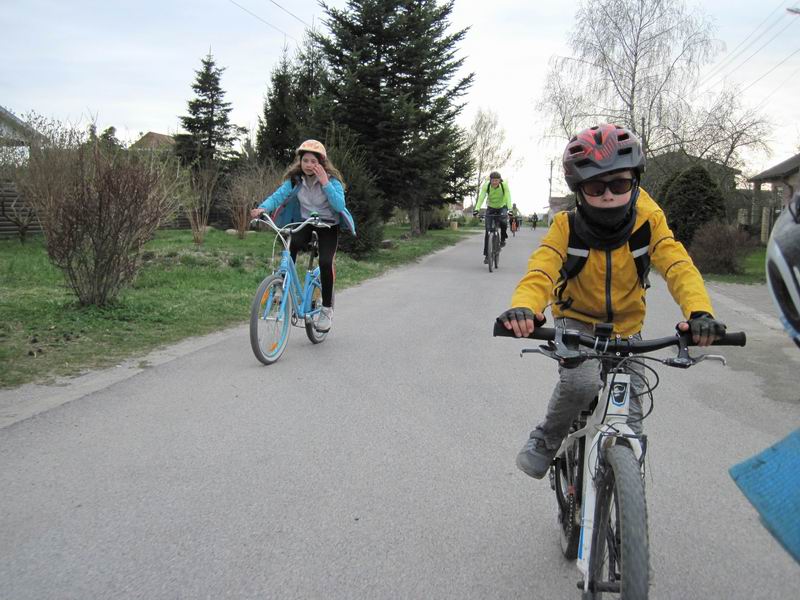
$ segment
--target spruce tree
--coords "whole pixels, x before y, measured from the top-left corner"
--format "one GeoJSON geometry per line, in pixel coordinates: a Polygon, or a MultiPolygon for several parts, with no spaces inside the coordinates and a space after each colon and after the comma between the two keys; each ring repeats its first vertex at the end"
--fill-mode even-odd
{"type": "Polygon", "coordinates": [[[270,86],[264,104],[263,113],[259,120],[259,125],[256,137],[256,146],[259,159],[263,162],[273,162],[280,166],[288,165],[294,157],[294,151],[298,144],[298,130],[296,118],[296,108],[292,83],[293,76],[288,54],[288,49],[284,47],[280,61],[272,73],[270,86]]]}
{"type": "Polygon", "coordinates": [[[231,103],[224,101],[225,93],[221,86],[221,76],[225,69],[216,66],[213,56],[209,53],[202,61],[201,69],[196,72],[196,80],[191,86],[197,96],[188,102],[188,115],[180,117],[181,124],[188,134],[176,134],[176,151],[185,163],[207,162],[228,157],[232,144],[245,130],[229,122],[229,114],[232,110],[231,103]]]}
{"type": "Polygon", "coordinates": [[[316,36],[331,68],[326,91],[332,102],[334,119],[354,132],[375,166],[377,184],[388,201],[383,210],[385,217],[397,206],[407,209],[412,220],[414,234],[419,232],[419,210],[426,205],[442,203],[455,178],[454,157],[464,142],[456,135],[454,121],[463,106],[457,102],[470,86],[473,76],[469,75],[452,82],[464,59],[455,59],[456,48],[467,30],[447,34],[448,20],[453,8],[453,0],[440,5],[434,0],[350,0],[344,10],[333,9],[323,4],[331,37],[316,36]]]}
{"type": "Polygon", "coordinates": [[[668,208],[668,223],[676,238],[686,245],[690,245],[698,228],[709,222],[717,220],[723,220],[725,216],[725,205],[723,196],[718,186],[713,180],[706,169],[699,165],[695,165],[682,172],[669,187],[666,197],[666,204],[668,208]]]}

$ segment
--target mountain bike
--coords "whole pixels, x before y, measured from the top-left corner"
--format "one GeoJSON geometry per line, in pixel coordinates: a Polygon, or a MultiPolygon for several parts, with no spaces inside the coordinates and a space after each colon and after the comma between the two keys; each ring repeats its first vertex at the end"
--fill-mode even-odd
{"type": "MultiPolygon", "coordinates": [[[[549,342],[535,349],[523,349],[521,354],[538,353],[558,361],[564,367],[576,366],[587,360],[600,360],[603,386],[588,409],[580,413],[558,451],[549,472],[551,487],[556,494],[562,554],[568,559],[575,560],[584,580],[577,583],[584,600],[603,598],[604,593],[630,600],[648,598],[650,579],[648,527],[644,483],[647,436],[632,431],[629,416],[633,376],[641,377],[644,391],[639,396],[650,399],[650,408],[640,419],[646,418],[653,410],[653,390],[658,386],[658,374],[643,361],[650,360],[672,367],[689,368],[705,360],[718,360],[725,364],[725,357],[708,354],[691,357],[687,349],[693,345],[689,332],[650,340],[627,339],[612,335],[613,325],[597,324],[593,335],[562,328],[536,328],[530,337],[549,342]],[[677,345],[677,357],[657,358],[643,354],[677,345]],[[625,368],[637,364],[656,377],[653,385],[643,376],[625,368]]],[[[727,333],[713,345],[745,346],[745,333],[727,333]]],[[[494,336],[513,337],[513,333],[496,321],[494,328],[494,336]]]]}
{"type": "Polygon", "coordinates": [[[501,239],[498,222],[503,216],[499,214],[491,214],[487,213],[485,216],[486,222],[486,227],[489,234],[487,242],[487,261],[489,272],[493,272],[494,268],[499,267],[499,257],[501,249],[501,239]]]}
{"type": "Polygon", "coordinates": [[[290,252],[291,235],[310,225],[317,227],[330,227],[331,223],[325,223],[315,212],[303,222],[290,224],[279,228],[265,212],[257,219],[253,219],[251,223],[263,223],[276,232],[272,253],[274,259],[276,245],[279,239],[283,245],[279,267],[261,282],[252,303],[250,321],[250,339],[252,350],[259,361],[267,365],[274,363],[280,358],[286,347],[289,339],[290,325],[304,327],[308,338],[313,344],[319,344],[326,339],[328,331],[317,331],[314,319],[322,308],[320,270],[313,262],[318,255],[318,239],[316,231],[312,232],[308,265],[302,285],[290,252]]]}

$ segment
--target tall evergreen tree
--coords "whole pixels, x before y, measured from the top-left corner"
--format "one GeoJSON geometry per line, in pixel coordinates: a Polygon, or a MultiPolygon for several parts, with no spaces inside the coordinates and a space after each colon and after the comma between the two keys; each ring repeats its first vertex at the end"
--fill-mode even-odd
{"type": "Polygon", "coordinates": [[[292,65],[292,85],[295,110],[295,115],[299,138],[305,139],[309,138],[322,139],[332,122],[330,104],[324,94],[327,78],[327,73],[325,57],[319,45],[314,39],[315,31],[309,31],[306,35],[296,55],[292,65]]]}
{"type": "Polygon", "coordinates": [[[288,55],[288,49],[284,47],[280,61],[271,74],[271,83],[264,104],[263,113],[259,120],[259,125],[256,137],[256,146],[259,159],[263,162],[273,161],[278,165],[285,165],[291,162],[298,143],[298,132],[295,99],[294,97],[292,69],[288,55]]]}
{"type": "Polygon", "coordinates": [[[189,133],[176,135],[176,151],[185,163],[192,163],[198,160],[205,162],[228,157],[233,142],[246,130],[229,122],[229,114],[232,110],[231,103],[224,101],[225,93],[221,86],[221,76],[225,69],[216,66],[213,56],[209,53],[202,61],[201,69],[196,72],[196,80],[191,86],[197,96],[188,102],[188,115],[180,117],[182,126],[189,133]]]}
{"type": "Polygon", "coordinates": [[[326,91],[331,100],[334,119],[355,133],[375,165],[377,184],[387,199],[383,214],[388,215],[393,207],[400,206],[409,210],[415,233],[419,232],[419,209],[426,204],[441,202],[448,188],[447,178],[453,174],[453,157],[463,141],[454,135],[454,121],[462,107],[456,100],[467,91],[473,77],[471,73],[450,85],[464,59],[455,59],[456,46],[464,37],[466,29],[448,35],[448,20],[453,8],[453,0],[439,5],[436,0],[349,0],[345,9],[335,9],[323,4],[331,37],[316,36],[331,68],[326,91]]]}
{"type": "Polygon", "coordinates": [[[713,180],[706,169],[699,165],[695,165],[680,173],[667,190],[663,207],[667,215],[667,221],[676,238],[685,244],[690,245],[698,228],[709,222],[724,219],[725,215],[725,200],[718,186],[713,180]]]}

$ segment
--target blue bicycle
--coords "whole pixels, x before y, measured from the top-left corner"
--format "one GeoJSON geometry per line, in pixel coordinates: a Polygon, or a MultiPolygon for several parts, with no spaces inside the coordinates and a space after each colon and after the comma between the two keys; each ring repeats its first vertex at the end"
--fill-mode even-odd
{"type": "Polygon", "coordinates": [[[250,339],[253,352],[258,360],[267,365],[274,363],[280,358],[288,343],[290,326],[304,326],[309,340],[315,344],[323,342],[329,331],[317,331],[315,319],[322,307],[320,273],[319,267],[314,267],[314,261],[318,254],[318,241],[316,230],[312,234],[308,266],[302,286],[289,250],[291,235],[310,225],[317,227],[331,227],[328,223],[323,222],[315,212],[302,223],[290,223],[280,229],[265,212],[260,217],[251,223],[264,223],[276,232],[273,248],[273,258],[275,253],[275,245],[279,239],[283,245],[279,268],[261,282],[252,304],[250,322],[250,339]]]}

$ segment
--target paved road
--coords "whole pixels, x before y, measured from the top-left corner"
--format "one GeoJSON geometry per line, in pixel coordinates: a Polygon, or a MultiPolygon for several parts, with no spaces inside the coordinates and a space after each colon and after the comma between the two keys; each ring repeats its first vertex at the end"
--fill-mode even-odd
{"type": "MultiPolygon", "coordinates": [[[[500,270],[491,275],[481,264],[479,235],[408,267],[339,294],[334,330],[324,345],[312,346],[298,328],[278,364],[265,368],[252,357],[244,326],[155,354],[150,369],[123,368],[86,377],[58,390],[29,387],[0,395],[0,538],[0,594],[4,599],[167,598],[576,598],[576,568],[560,558],[553,497],[546,482],[535,482],[514,469],[514,456],[542,412],[555,377],[555,367],[542,357],[519,359],[520,342],[488,336],[493,318],[507,303],[540,231],[523,230],[503,251],[500,270]]],[[[727,475],[727,468],[776,441],[800,423],[797,377],[800,356],[778,330],[763,288],[714,286],[712,292],[719,316],[750,334],[750,348],[726,350],[733,366],[703,365],[687,372],[663,370],[654,413],[647,423],[650,440],[648,491],[655,598],[789,598],[800,588],[800,570],[772,539],[727,475]]],[[[645,333],[668,335],[679,315],[658,280],[648,299],[652,317],[645,333]]]]}

